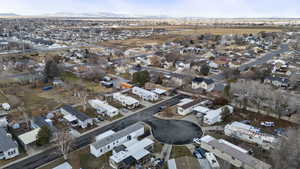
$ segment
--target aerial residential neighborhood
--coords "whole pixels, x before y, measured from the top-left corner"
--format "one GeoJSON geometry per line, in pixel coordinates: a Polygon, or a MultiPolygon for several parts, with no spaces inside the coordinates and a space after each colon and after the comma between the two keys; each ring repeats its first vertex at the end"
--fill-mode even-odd
{"type": "Polygon", "coordinates": [[[82,1],[54,0],[41,3],[33,0],[13,0],[0,3],[0,169],[300,169],[300,21],[299,4],[291,0],[284,2],[274,0],[271,6],[262,1],[192,1],[188,0],[164,1],[110,1],[106,0],[82,1]]]}

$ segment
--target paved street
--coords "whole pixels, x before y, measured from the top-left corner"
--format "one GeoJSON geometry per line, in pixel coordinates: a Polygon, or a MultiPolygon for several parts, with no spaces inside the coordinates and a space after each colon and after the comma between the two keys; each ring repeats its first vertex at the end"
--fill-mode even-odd
{"type": "MultiPolygon", "coordinates": [[[[85,146],[89,145],[92,141],[94,136],[96,136],[108,130],[113,130],[118,131],[131,125],[139,121],[144,121],[148,119],[152,118],[152,116],[160,111],[160,107],[163,106],[171,106],[177,104],[182,98],[187,97],[183,95],[179,95],[167,100],[162,102],[151,107],[145,109],[140,112],[137,113],[129,116],[125,118],[98,129],[85,135],[81,136],[77,138],[74,144],[74,149],[78,149],[85,146]]],[[[42,165],[54,160],[61,156],[61,154],[57,153],[57,149],[56,148],[52,148],[43,152],[38,154],[17,162],[13,164],[8,166],[2,167],[0,168],[9,169],[34,169],[42,165]]]]}
{"type": "Polygon", "coordinates": [[[202,136],[202,131],[200,127],[193,123],[188,121],[182,120],[166,120],[160,119],[153,117],[149,118],[145,122],[151,126],[153,135],[158,141],[169,144],[181,145],[184,144],[189,144],[193,142],[193,138],[198,138],[202,136]]]}

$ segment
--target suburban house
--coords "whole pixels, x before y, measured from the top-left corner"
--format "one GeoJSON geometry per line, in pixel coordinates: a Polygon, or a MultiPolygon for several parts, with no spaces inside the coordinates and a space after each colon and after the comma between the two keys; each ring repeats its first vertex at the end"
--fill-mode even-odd
{"type": "Polygon", "coordinates": [[[274,147],[275,144],[278,143],[278,139],[274,136],[269,134],[263,133],[257,128],[253,126],[238,122],[234,122],[225,126],[224,131],[225,135],[230,136],[237,139],[243,140],[248,142],[255,143],[261,146],[265,149],[269,149],[273,147],[274,147]]]}
{"type": "Polygon", "coordinates": [[[104,114],[108,116],[109,117],[113,117],[119,114],[119,109],[116,108],[103,101],[96,99],[92,100],[89,100],[88,102],[93,108],[97,110],[97,113],[102,114],[104,114]]]}
{"type": "Polygon", "coordinates": [[[240,151],[244,149],[242,149],[237,146],[236,145],[232,146],[234,144],[228,144],[228,142],[222,139],[218,140],[211,136],[207,135],[207,136],[202,137],[199,142],[196,143],[200,144],[200,147],[207,151],[212,153],[219,158],[224,160],[230,163],[236,167],[238,168],[251,169],[270,169],[273,167],[272,166],[246,153],[244,152],[246,151],[240,151]]]}
{"type": "Polygon", "coordinates": [[[141,164],[150,160],[151,150],[152,152],[154,141],[148,138],[142,139],[144,140],[139,141],[136,139],[134,139],[119,146],[115,148],[112,155],[109,159],[109,163],[112,168],[116,169],[123,168],[121,169],[129,168],[134,165],[138,163],[141,164]]]}
{"type": "Polygon", "coordinates": [[[121,106],[127,107],[125,108],[133,109],[139,106],[140,104],[140,102],[136,99],[132,97],[124,95],[120,93],[114,93],[113,95],[113,99],[117,101],[123,105],[121,106]]]}
{"type": "Polygon", "coordinates": [[[1,137],[0,144],[0,159],[10,159],[15,157],[19,155],[18,145],[6,131],[5,129],[1,127],[0,130],[0,139],[1,137]]]}
{"type": "Polygon", "coordinates": [[[187,103],[183,104],[179,104],[179,107],[177,104],[177,113],[180,115],[184,116],[193,112],[194,108],[201,104],[202,100],[200,99],[196,99],[198,100],[194,100],[190,102],[188,100],[187,103]]]}
{"type": "Polygon", "coordinates": [[[79,111],[72,107],[68,105],[66,105],[60,108],[61,115],[62,114],[63,114],[65,119],[72,124],[74,125],[72,126],[80,126],[81,128],[85,128],[89,126],[87,125],[93,125],[93,119],[84,113],[79,111]]]}
{"type": "Polygon", "coordinates": [[[41,116],[36,116],[38,117],[34,117],[31,121],[31,126],[33,129],[40,128],[44,126],[46,126],[50,129],[52,133],[57,132],[57,127],[56,129],[53,125],[53,123],[51,119],[46,119],[41,116]]]}
{"type": "Polygon", "coordinates": [[[119,146],[144,134],[144,125],[141,123],[136,123],[124,129],[117,132],[111,132],[113,131],[106,132],[96,137],[96,141],[90,145],[90,153],[96,157],[99,157],[108,152],[119,146]]]}
{"type": "Polygon", "coordinates": [[[133,87],[132,89],[132,93],[140,97],[144,100],[151,101],[157,101],[159,97],[157,96],[159,95],[151,91],[149,91],[145,89],[137,87],[133,87]]]}
{"type": "Polygon", "coordinates": [[[271,77],[268,77],[264,79],[264,83],[271,84],[277,87],[288,87],[289,85],[289,80],[285,78],[277,77],[269,76],[271,77]]]}
{"type": "Polygon", "coordinates": [[[35,128],[37,129],[34,129],[30,131],[25,133],[18,136],[18,138],[23,147],[27,150],[29,147],[34,146],[35,146],[36,140],[37,142],[37,137],[38,133],[40,130],[40,128],[35,128]]]}
{"type": "Polygon", "coordinates": [[[176,69],[190,69],[190,62],[182,61],[176,61],[175,64],[176,69]]]}
{"type": "Polygon", "coordinates": [[[199,88],[204,90],[207,91],[212,91],[214,89],[215,85],[214,81],[212,79],[208,79],[199,77],[197,77],[193,79],[192,82],[192,89],[199,89],[199,88]]]}
{"type": "Polygon", "coordinates": [[[229,111],[229,113],[233,113],[234,108],[231,106],[227,105],[215,110],[211,110],[203,112],[204,115],[203,122],[209,125],[212,125],[218,122],[221,122],[222,120],[222,116],[224,108],[227,107],[229,111]]]}

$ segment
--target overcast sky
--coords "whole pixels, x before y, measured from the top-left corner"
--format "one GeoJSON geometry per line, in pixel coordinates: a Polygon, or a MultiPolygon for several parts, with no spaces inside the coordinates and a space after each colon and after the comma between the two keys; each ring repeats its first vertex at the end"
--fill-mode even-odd
{"type": "Polygon", "coordinates": [[[153,15],[166,15],[178,17],[186,16],[205,17],[300,17],[300,4],[299,0],[0,0],[0,13],[14,13],[26,15],[33,15],[46,14],[60,12],[85,13],[108,12],[130,14],[153,15]]]}

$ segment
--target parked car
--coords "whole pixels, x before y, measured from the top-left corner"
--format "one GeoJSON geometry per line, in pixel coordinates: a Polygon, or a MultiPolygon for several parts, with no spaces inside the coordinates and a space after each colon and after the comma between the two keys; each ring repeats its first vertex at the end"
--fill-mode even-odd
{"type": "Polygon", "coordinates": [[[273,122],[268,122],[267,121],[259,123],[262,125],[260,126],[270,127],[274,127],[275,125],[275,123],[273,122]]]}
{"type": "Polygon", "coordinates": [[[206,151],[199,147],[200,148],[195,148],[195,151],[193,153],[194,156],[199,159],[202,159],[206,157],[205,155],[206,151]]]}
{"type": "Polygon", "coordinates": [[[249,120],[242,120],[241,123],[250,125],[251,123],[251,121],[249,120]]]}

